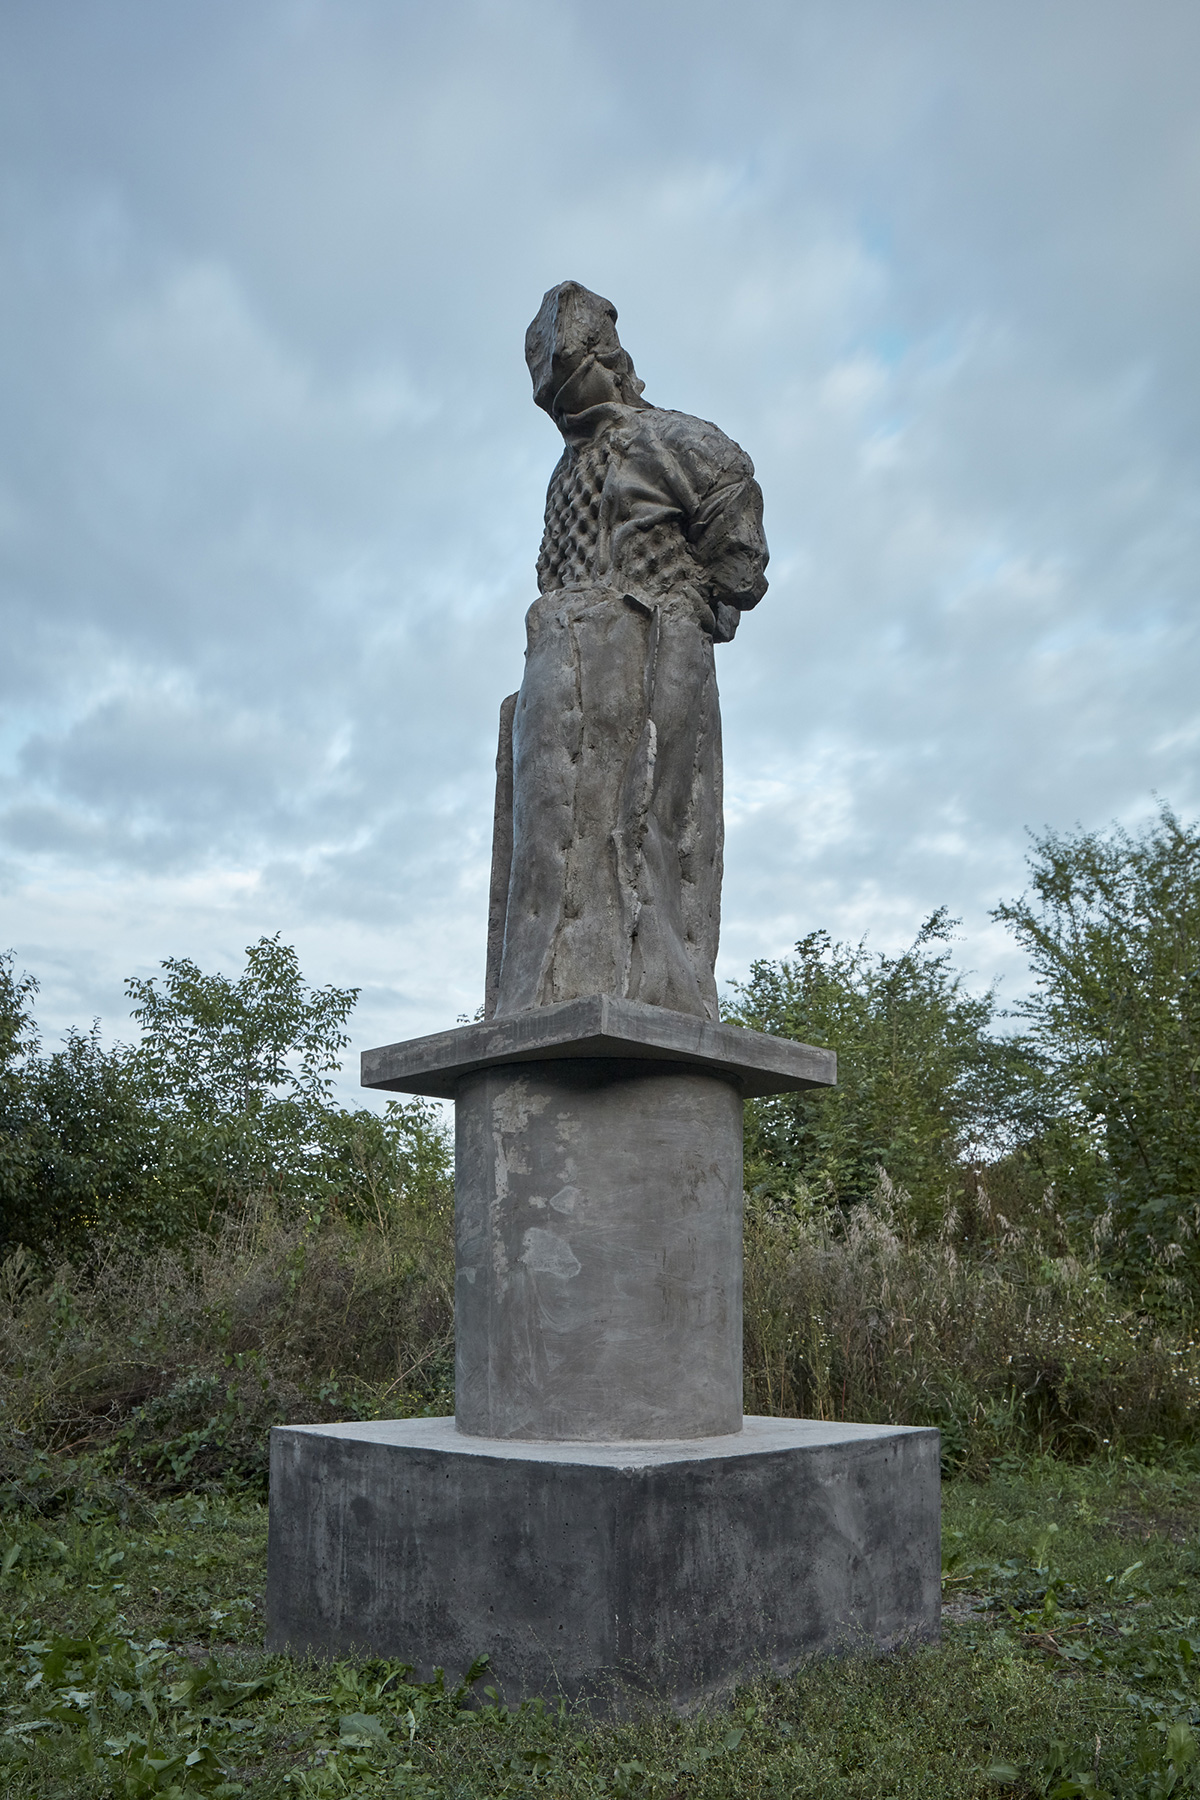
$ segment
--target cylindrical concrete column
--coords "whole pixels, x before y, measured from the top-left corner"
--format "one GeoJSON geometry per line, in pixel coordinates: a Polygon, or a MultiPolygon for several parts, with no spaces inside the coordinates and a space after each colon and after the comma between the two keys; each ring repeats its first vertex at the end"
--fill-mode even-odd
{"type": "Polygon", "coordinates": [[[465,1433],[508,1439],[588,1441],[689,1438],[738,1432],[742,1415],[742,1102],[736,1086],[719,1076],[659,1061],[580,1058],[498,1066],[463,1077],[456,1093],[456,1418],[465,1433]]]}

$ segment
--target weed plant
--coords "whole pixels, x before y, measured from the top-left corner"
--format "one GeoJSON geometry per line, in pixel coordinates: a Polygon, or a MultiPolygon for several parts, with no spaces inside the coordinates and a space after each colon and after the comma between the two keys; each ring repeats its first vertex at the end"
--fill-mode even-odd
{"type": "Polygon", "coordinates": [[[88,1264],[63,1266],[45,1282],[22,1251],[0,1265],[0,1459],[19,1466],[33,1448],[62,1454],[102,1445],[110,1465],[158,1487],[178,1488],[225,1476],[265,1483],[269,1426],[284,1421],[442,1413],[453,1410],[451,1205],[447,1197],[410,1206],[394,1195],[391,1212],[365,1221],[338,1212],[289,1212],[268,1201],[254,1202],[184,1245],[145,1253],[108,1247],[88,1264]]]}

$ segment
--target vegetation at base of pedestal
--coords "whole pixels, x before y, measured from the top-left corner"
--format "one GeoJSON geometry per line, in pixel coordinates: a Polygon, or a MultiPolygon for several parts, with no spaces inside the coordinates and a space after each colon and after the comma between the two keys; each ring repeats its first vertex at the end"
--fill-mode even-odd
{"type": "Polygon", "coordinates": [[[959,1476],[944,1488],[944,1636],[939,1646],[811,1663],[787,1678],[762,1678],[684,1719],[652,1706],[615,1725],[557,1705],[500,1706],[486,1667],[470,1682],[412,1683],[404,1664],[349,1660],[321,1666],[261,1651],[266,1509],[245,1487],[161,1497],[123,1479],[109,1458],[19,1457],[11,1446],[0,1501],[0,1790],[43,1800],[141,1800],[145,1797],[425,1796],[425,1800],[470,1800],[540,1792],[564,1800],[726,1800],[726,1796],[930,1800],[1157,1800],[1200,1792],[1200,1550],[1200,1468],[1184,1454],[1152,1468],[1112,1454],[1075,1466],[1051,1459],[1005,1460],[982,1482],[959,1476]]]}
{"type": "Polygon", "coordinates": [[[0,1266],[0,1458],[7,1431],[56,1455],[102,1447],[107,1466],[154,1491],[178,1492],[229,1479],[265,1490],[269,1427],[284,1421],[441,1415],[453,1410],[452,1201],[441,1189],[429,1197],[410,1193],[386,1226],[329,1210],[312,1215],[284,1212],[271,1202],[251,1204],[188,1243],[141,1253],[115,1250],[84,1265],[63,1264],[47,1282],[21,1251],[0,1266]]]}
{"type": "Polygon", "coordinates": [[[756,964],[729,1012],[742,1024],[838,1048],[839,1089],[754,1103],[747,1109],[746,1380],[752,1410],[938,1424],[948,1465],[977,1468],[1022,1443],[1078,1457],[1117,1443],[1146,1456],[1159,1444],[1193,1441],[1200,1412],[1200,1236],[1200,828],[1185,829],[1167,809],[1142,835],[1083,833],[1034,841],[1030,894],[996,911],[1029,952],[1036,983],[1015,1035],[1003,1035],[994,993],[969,994],[950,960],[951,920],[935,912],[909,950],[891,958],[814,934],[782,962],[756,964]]]}
{"type": "Polygon", "coordinates": [[[44,1056],[29,1014],[34,985],[0,963],[0,1214],[8,1254],[0,1264],[0,1418],[54,1452],[102,1443],[112,1464],[150,1485],[180,1488],[223,1476],[265,1482],[267,1427],[280,1421],[452,1410],[453,1200],[449,1149],[436,1109],[421,1101],[390,1104],[384,1114],[339,1108],[329,1096],[355,991],[306,987],[293,949],[269,937],[250,947],[241,978],[208,977],[183,959],[164,964],[164,979],[128,983],[142,1033],[138,1046],[104,1049],[95,1030],[44,1056]]]}
{"type": "Polygon", "coordinates": [[[1187,1318],[1161,1319],[1115,1285],[1096,1256],[1080,1256],[1053,1205],[1028,1210],[1018,1224],[975,1216],[966,1231],[951,1212],[937,1234],[919,1234],[906,1221],[907,1208],[883,1175],[873,1194],[844,1213],[750,1206],[747,1213],[745,1279],[745,1410],[790,1416],[938,1425],[945,1469],[984,1473],[998,1457],[1033,1450],[1077,1459],[1119,1447],[1145,1458],[1195,1440],[1200,1413],[1200,1345],[1187,1318]]]}

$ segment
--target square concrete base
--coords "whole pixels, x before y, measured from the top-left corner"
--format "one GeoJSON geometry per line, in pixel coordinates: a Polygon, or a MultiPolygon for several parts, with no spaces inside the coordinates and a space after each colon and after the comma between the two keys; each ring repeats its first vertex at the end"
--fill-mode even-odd
{"type": "Polygon", "coordinates": [[[809,1654],[869,1647],[888,1649],[937,1636],[940,1598],[939,1435],[933,1430],[747,1417],[741,1434],[666,1443],[537,1443],[467,1437],[448,1419],[275,1428],[272,1434],[267,1612],[269,1648],[332,1655],[354,1651],[410,1661],[424,1680],[439,1666],[455,1676],[486,1652],[495,1684],[509,1703],[537,1694],[621,1706],[633,1691],[686,1703],[768,1669],[784,1673],[809,1654]]]}

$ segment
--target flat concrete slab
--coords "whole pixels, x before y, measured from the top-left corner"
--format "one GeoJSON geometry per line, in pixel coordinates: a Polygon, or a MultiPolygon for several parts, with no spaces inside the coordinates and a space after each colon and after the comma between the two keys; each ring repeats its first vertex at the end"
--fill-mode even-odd
{"type": "Polygon", "coordinates": [[[618,1058],[631,1061],[674,1062],[719,1075],[734,1083],[744,1099],[836,1084],[836,1055],[833,1051],[602,994],[548,1006],[362,1052],[361,1086],[452,1099],[463,1075],[502,1064],[568,1058],[618,1058]]]}
{"type": "Polygon", "coordinates": [[[641,1693],[685,1704],[767,1670],[785,1674],[811,1653],[897,1646],[937,1637],[940,1599],[939,1434],[933,1429],[750,1418],[731,1436],[653,1443],[522,1443],[465,1436],[447,1419],[275,1428],[272,1435],[267,1611],[269,1648],[330,1655],[359,1652],[408,1660],[426,1680],[437,1666],[456,1676],[486,1653],[495,1684],[510,1703],[538,1694],[623,1710],[641,1693]]]}

